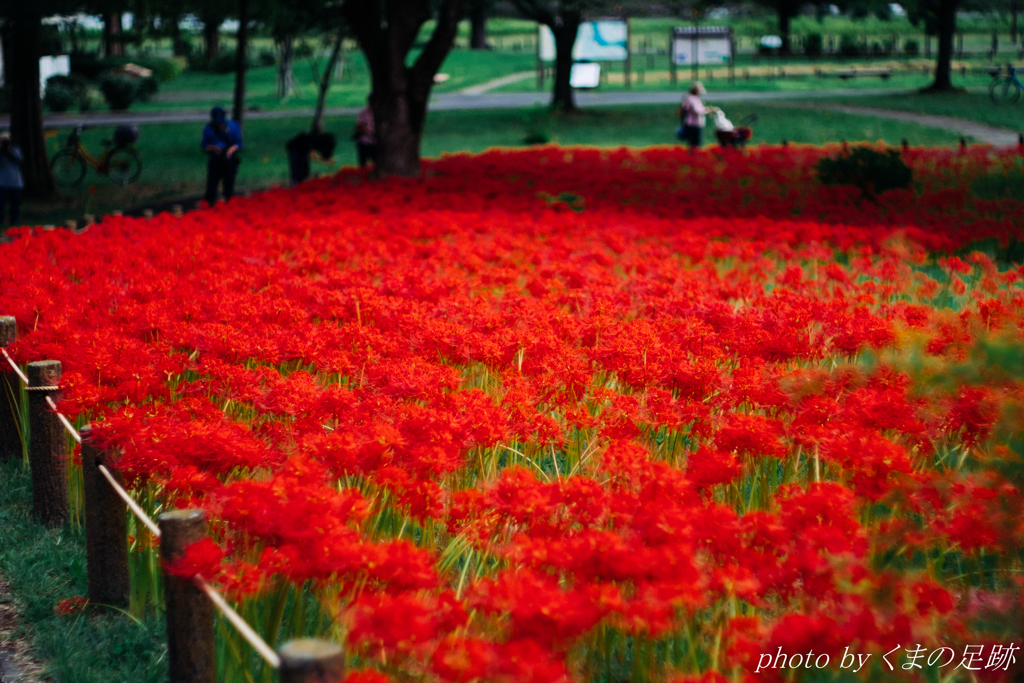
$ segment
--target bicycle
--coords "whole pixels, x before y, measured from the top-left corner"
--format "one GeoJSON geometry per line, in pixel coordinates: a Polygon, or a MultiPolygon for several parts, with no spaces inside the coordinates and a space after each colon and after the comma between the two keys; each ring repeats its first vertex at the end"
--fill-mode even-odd
{"type": "Polygon", "coordinates": [[[989,91],[990,97],[994,104],[1004,103],[1013,104],[1019,100],[1024,86],[1016,75],[1016,71],[1012,64],[1006,64],[1007,74],[1006,79],[1000,79],[997,73],[993,75],[993,81],[990,86],[989,91]]]}
{"type": "Polygon", "coordinates": [[[116,184],[126,186],[135,181],[141,174],[142,164],[140,156],[133,146],[138,134],[134,127],[120,126],[115,132],[115,142],[103,140],[105,150],[103,154],[97,157],[92,155],[81,141],[81,135],[86,126],[78,125],[70,135],[65,148],[54,155],[50,161],[50,168],[57,186],[72,187],[78,185],[85,176],[87,164],[102,175],[106,175],[116,184]]]}

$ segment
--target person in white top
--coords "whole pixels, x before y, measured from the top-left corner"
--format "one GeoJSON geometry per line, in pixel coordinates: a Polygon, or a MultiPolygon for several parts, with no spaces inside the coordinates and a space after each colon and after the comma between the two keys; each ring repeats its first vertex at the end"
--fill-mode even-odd
{"type": "Polygon", "coordinates": [[[692,149],[701,146],[702,133],[706,120],[706,114],[710,111],[699,97],[706,92],[703,86],[699,81],[695,81],[691,86],[688,94],[681,103],[680,114],[683,126],[680,132],[681,139],[688,143],[692,149]]]}

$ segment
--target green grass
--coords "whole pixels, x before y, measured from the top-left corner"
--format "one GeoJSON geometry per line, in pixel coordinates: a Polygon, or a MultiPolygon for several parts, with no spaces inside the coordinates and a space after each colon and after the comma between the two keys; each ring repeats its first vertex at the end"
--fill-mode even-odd
{"type": "Polygon", "coordinates": [[[837,99],[833,102],[853,106],[872,107],[960,118],[987,124],[1012,130],[1024,130],[1024,97],[1015,105],[996,105],[992,103],[986,89],[964,93],[936,94],[919,94],[896,96],[878,96],[837,99]]]}
{"type": "MultiPolygon", "coordinates": [[[[491,147],[521,147],[529,130],[540,129],[554,142],[565,145],[634,146],[677,144],[673,134],[678,126],[674,104],[616,107],[594,107],[572,117],[549,117],[545,109],[436,111],[429,115],[421,153],[428,158],[459,151],[479,152],[491,147]]],[[[202,125],[190,124],[152,124],[140,126],[139,151],[143,160],[143,172],[139,182],[124,189],[89,170],[83,185],[46,204],[26,203],[23,220],[36,224],[58,224],[86,213],[103,214],[202,194],[205,175],[205,158],[198,146],[202,125]]],[[[754,127],[754,142],[778,143],[784,139],[792,142],[819,144],[832,141],[882,141],[897,145],[904,137],[916,145],[956,145],[959,134],[908,123],[774,104],[748,102],[723,105],[727,114],[735,123],[751,112],[761,117],[754,127]]],[[[246,122],[244,158],[237,181],[240,189],[287,183],[287,162],[284,150],[285,141],[309,124],[305,117],[253,121],[246,122]]],[[[313,174],[330,172],[342,165],[355,165],[355,149],[347,138],[354,126],[354,117],[326,117],[325,128],[338,136],[339,144],[333,164],[313,163],[313,174]]],[[[87,130],[82,139],[93,152],[99,151],[101,138],[110,137],[111,129],[87,130]]],[[[49,140],[51,154],[63,144],[65,132],[49,140]]],[[[706,131],[705,143],[714,143],[711,128],[706,131]]]]}
{"type": "Polygon", "coordinates": [[[47,529],[31,520],[31,493],[28,469],[20,460],[0,464],[0,572],[9,582],[21,615],[24,631],[21,635],[31,638],[34,644],[34,654],[47,665],[47,673],[57,683],[106,683],[128,681],[135,683],[160,683],[168,679],[163,621],[151,617],[140,624],[121,614],[103,615],[91,610],[61,617],[54,614],[54,607],[60,599],[86,595],[87,585],[84,533],[68,527],[55,530],[47,529]]]}

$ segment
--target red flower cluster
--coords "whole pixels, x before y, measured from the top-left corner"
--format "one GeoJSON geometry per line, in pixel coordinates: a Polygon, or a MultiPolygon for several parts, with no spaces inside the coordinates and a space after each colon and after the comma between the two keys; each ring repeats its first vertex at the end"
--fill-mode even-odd
{"type": "Polygon", "coordinates": [[[159,484],[166,504],[203,506],[215,522],[217,541],[195,545],[175,571],[213,580],[237,600],[268,600],[282,586],[311,586],[351,648],[369,668],[350,680],[571,681],[620,676],[636,680],[750,680],[762,653],[816,651],[837,661],[846,647],[879,654],[907,642],[957,648],[975,642],[1019,641],[1021,548],[1024,531],[1020,467],[1024,301],[1021,273],[978,251],[941,259],[978,238],[1016,239],[1024,203],[972,199],[970,182],[1018,163],[1006,152],[909,151],[919,187],[864,202],[858,190],[817,184],[812,163],[832,149],[759,147],[743,155],[691,154],[668,148],[608,151],[548,147],[429,161],[422,181],[365,182],[355,171],[177,218],[110,218],[81,236],[25,229],[0,251],[1,312],[17,317],[21,337],[10,351],[20,362],[53,357],[64,362],[62,411],[90,420],[130,481],[159,484]]]}

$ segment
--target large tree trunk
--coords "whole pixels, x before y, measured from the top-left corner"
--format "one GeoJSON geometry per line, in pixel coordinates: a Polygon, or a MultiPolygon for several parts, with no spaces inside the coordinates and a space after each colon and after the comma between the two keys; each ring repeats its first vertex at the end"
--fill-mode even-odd
{"type": "Polygon", "coordinates": [[[244,125],[245,102],[246,96],[246,75],[248,63],[247,55],[248,43],[249,0],[238,0],[239,17],[235,61],[235,79],[233,109],[233,119],[238,123],[240,128],[244,125]]]}
{"type": "Polygon", "coordinates": [[[556,53],[555,60],[554,87],[551,105],[553,109],[565,112],[571,112],[576,110],[574,92],[571,86],[571,71],[573,63],[572,54],[582,16],[579,11],[564,11],[560,18],[561,22],[556,21],[549,25],[554,36],[556,53]]]}
{"type": "Polygon", "coordinates": [[[780,48],[780,54],[787,55],[791,54],[791,32],[790,23],[791,19],[788,8],[783,4],[779,4],[778,21],[780,35],[782,42],[780,48]]]}
{"type": "Polygon", "coordinates": [[[103,13],[103,33],[105,52],[106,56],[121,56],[124,52],[122,38],[122,16],[120,11],[111,11],[103,13]]]}
{"type": "Polygon", "coordinates": [[[370,65],[373,88],[370,104],[373,109],[377,144],[376,170],[379,175],[414,177],[420,172],[420,148],[427,103],[434,77],[451,48],[461,14],[462,0],[443,0],[433,34],[411,67],[406,66],[406,57],[414,43],[420,28],[432,16],[427,0],[390,0],[382,10],[379,0],[347,0],[341,9],[357,37],[370,65]]]}
{"type": "Polygon", "coordinates": [[[279,42],[280,48],[280,60],[278,68],[277,81],[277,93],[280,98],[288,98],[293,94],[294,86],[293,61],[294,53],[294,37],[289,33],[282,37],[279,42]]]}
{"type": "Polygon", "coordinates": [[[26,194],[33,197],[44,198],[53,195],[56,188],[49,168],[45,143],[40,90],[39,54],[41,41],[41,17],[37,15],[33,17],[20,18],[13,21],[8,37],[11,43],[9,52],[11,60],[5,74],[9,77],[12,99],[11,126],[12,143],[20,147],[23,154],[23,172],[26,194]]]}
{"type": "Polygon", "coordinates": [[[344,33],[339,31],[334,44],[327,64],[318,85],[318,97],[311,126],[311,131],[317,133],[322,131],[322,118],[328,92],[335,68],[342,46],[344,38],[344,33]]]}
{"type": "Polygon", "coordinates": [[[956,26],[956,20],[957,0],[940,0],[936,4],[935,11],[938,27],[938,49],[934,83],[926,89],[930,91],[951,91],[955,89],[951,81],[951,63],[953,51],[953,42],[956,26]]]}
{"type": "Polygon", "coordinates": [[[475,0],[471,3],[470,10],[470,48],[474,50],[485,50],[489,49],[487,42],[486,19],[486,0],[475,0]]]}
{"type": "Polygon", "coordinates": [[[206,53],[205,58],[207,65],[212,64],[219,52],[219,27],[224,18],[209,18],[204,21],[203,33],[204,37],[206,53]]]}

